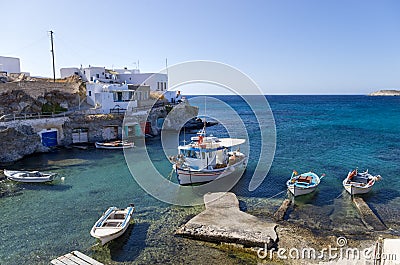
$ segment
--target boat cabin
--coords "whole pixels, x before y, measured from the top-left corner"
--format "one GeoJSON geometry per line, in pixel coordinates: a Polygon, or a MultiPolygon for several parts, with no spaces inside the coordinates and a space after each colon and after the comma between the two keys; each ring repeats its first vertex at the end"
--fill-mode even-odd
{"type": "Polygon", "coordinates": [[[191,168],[195,170],[206,169],[213,169],[222,167],[226,167],[229,159],[228,148],[220,145],[217,137],[205,137],[198,136],[192,137],[192,141],[190,144],[178,147],[179,151],[179,154],[185,158],[185,164],[191,168]]]}

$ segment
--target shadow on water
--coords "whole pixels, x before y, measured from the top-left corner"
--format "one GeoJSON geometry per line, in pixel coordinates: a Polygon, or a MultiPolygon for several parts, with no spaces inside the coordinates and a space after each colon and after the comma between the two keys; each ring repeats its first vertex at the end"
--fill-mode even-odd
{"type": "Polygon", "coordinates": [[[70,185],[58,184],[54,184],[36,183],[18,183],[19,188],[26,190],[40,190],[59,191],[65,191],[70,189],[73,187],[70,185]]]}
{"type": "Polygon", "coordinates": [[[241,200],[239,200],[239,209],[244,212],[247,212],[247,206],[246,202],[245,202],[241,200]]]}
{"type": "Polygon", "coordinates": [[[387,204],[391,202],[392,200],[397,198],[400,197],[400,193],[398,190],[390,189],[384,189],[379,192],[379,194],[378,194],[372,190],[373,191],[363,195],[362,194],[363,199],[368,203],[377,204],[387,204]]]}
{"type": "Polygon", "coordinates": [[[111,257],[112,260],[118,262],[127,262],[134,261],[146,247],[146,242],[145,242],[147,234],[150,224],[148,223],[135,223],[134,225],[130,225],[125,233],[119,238],[110,243],[109,246],[111,257]]]}

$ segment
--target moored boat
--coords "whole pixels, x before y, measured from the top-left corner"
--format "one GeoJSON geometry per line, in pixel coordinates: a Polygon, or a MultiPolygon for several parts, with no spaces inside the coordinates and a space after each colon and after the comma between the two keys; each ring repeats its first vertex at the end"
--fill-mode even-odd
{"type": "Polygon", "coordinates": [[[347,192],[348,192],[352,195],[360,194],[364,194],[370,192],[375,182],[381,179],[381,176],[379,175],[374,176],[368,173],[368,170],[367,170],[363,172],[358,172],[358,168],[354,170],[349,172],[346,178],[342,181],[343,186],[347,192]]]}
{"type": "Polygon", "coordinates": [[[53,181],[57,174],[55,173],[44,173],[37,171],[26,171],[8,170],[4,169],[4,174],[8,179],[19,182],[32,183],[49,182],[53,181]]]}
{"type": "Polygon", "coordinates": [[[170,159],[172,163],[180,185],[186,185],[209,182],[219,178],[225,177],[239,169],[245,169],[247,160],[246,156],[238,150],[234,151],[231,150],[232,147],[245,143],[245,139],[224,138],[220,138],[212,136],[207,136],[204,127],[195,137],[191,137],[191,142],[188,144],[178,146],[178,155],[170,159]]]}
{"type": "Polygon", "coordinates": [[[125,232],[128,227],[133,213],[135,208],[134,208],[133,204],[129,204],[131,205],[124,209],[120,209],[116,207],[112,207],[108,208],[94,225],[90,232],[91,236],[99,239],[103,245],[112,240],[119,237],[125,232]]]}
{"type": "Polygon", "coordinates": [[[312,192],[316,189],[319,184],[321,179],[326,175],[322,174],[321,178],[316,174],[310,171],[310,172],[305,173],[298,175],[296,171],[293,171],[291,178],[286,182],[287,187],[290,192],[295,196],[298,196],[308,194],[312,192]]]}
{"type": "Polygon", "coordinates": [[[104,142],[96,142],[95,144],[96,148],[103,149],[121,149],[132,148],[134,147],[134,143],[132,142],[117,140],[118,141],[104,142]]]}

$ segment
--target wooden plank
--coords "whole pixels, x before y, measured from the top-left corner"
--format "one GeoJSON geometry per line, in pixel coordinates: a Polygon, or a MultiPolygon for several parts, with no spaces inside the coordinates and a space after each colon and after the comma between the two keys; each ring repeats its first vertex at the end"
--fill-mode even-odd
{"type": "Polygon", "coordinates": [[[74,262],[70,260],[66,257],[64,256],[62,256],[57,259],[67,265],[78,265],[76,264],[80,265],[79,264],[74,262]]]}
{"type": "Polygon", "coordinates": [[[70,260],[80,265],[91,265],[91,264],[75,256],[71,253],[69,253],[63,256],[67,257],[70,260]]]}
{"type": "Polygon", "coordinates": [[[51,264],[56,265],[64,265],[66,264],[62,262],[57,259],[53,259],[51,262],[51,264]]]}
{"type": "Polygon", "coordinates": [[[72,255],[73,254],[79,258],[93,265],[104,265],[104,264],[97,261],[89,257],[78,251],[72,251],[72,255]]]}

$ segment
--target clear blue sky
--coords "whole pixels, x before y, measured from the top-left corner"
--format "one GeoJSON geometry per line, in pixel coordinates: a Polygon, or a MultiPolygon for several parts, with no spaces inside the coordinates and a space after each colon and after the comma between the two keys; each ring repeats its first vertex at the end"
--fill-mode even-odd
{"type": "Polygon", "coordinates": [[[379,88],[400,88],[400,1],[302,0],[250,1],[210,0],[194,1],[154,0],[130,1],[59,1],[49,0],[25,1],[17,0],[11,1],[1,0],[0,56],[20,57],[22,70],[41,76],[52,76],[49,30],[54,30],[57,76],[61,67],[93,65],[120,68],[124,67],[135,68],[139,59],[141,72],[153,72],[161,70],[165,65],[165,58],[172,64],[192,60],[209,60],[222,62],[233,66],[248,74],[267,94],[364,94],[379,88]]]}

